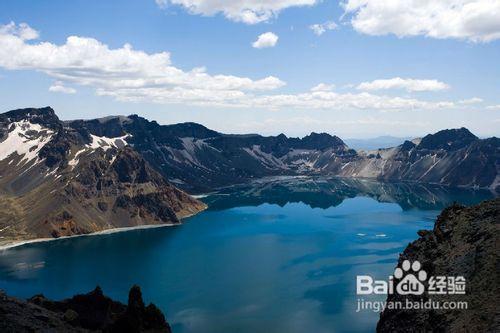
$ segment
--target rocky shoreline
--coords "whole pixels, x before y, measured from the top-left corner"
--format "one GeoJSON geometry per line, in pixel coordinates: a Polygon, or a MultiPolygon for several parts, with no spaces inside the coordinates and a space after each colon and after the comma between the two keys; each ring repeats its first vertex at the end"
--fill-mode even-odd
{"type": "Polygon", "coordinates": [[[400,256],[398,266],[399,268],[406,259],[412,262],[419,261],[427,276],[426,281],[422,281],[425,286],[425,293],[419,296],[411,295],[404,296],[395,293],[388,296],[387,301],[391,302],[408,300],[414,301],[451,302],[467,302],[467,309],[443,310],[445,309],[405,310],[386,309],[382,312],[377,327],[377,332],[489,332],[500,331],[500,318],[497,305],[500,294],[498,269],[499,257],[498,253],[500,217],[500,197],[468,207],[455,204],[445,209],[436,220],[433,230],[419,230],[420,238],[410,244],[400,256]],[[430,276],[464,276],[466,283],[465,295],[445,294],[441,295],[429,294],[429,280],[430,276]]]}
{"type": "Polygon", "coordinates": [[[128,304],[122,304],[104,295],[100,287],[86,294],[76,295],[69,299],[58,301],[49,300],[42,295],[36,295],[27,300],[11,297],[0,291],[0,331],[5,332],[123,332],[158,332],[171,333],[171,329],[162,312],[153,304],[145,305],[143,301],[141,291],[138,286],[133,286],[129,293],[128,304]]]}

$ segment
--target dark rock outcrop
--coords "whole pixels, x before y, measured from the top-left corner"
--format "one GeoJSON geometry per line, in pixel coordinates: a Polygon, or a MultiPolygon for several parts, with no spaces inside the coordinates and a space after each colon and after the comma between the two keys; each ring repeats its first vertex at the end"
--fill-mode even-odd
{"type": "MultiPolygon", "coordinates": [[[[382,312],[377,327],[378,332],[498,332],[500,328],[500,316],[498,312],[498,300],[500,296],[498,268],[499,258],[498,252],[500,217],[500,198],[485,201],[476,206],[466,207],[455,204],[445,209],[437,219],[433,231],[419,231],[420,238],[409,245],[398,259],[400,268],[404,260],[419,261],[428,276],[463,276],[466,281],[465,295],[430,295],[426,292],[422,295],[401,296],[396,293],[388,296],[388,301],[405,301],[406,296],[413,301],[428,300],[444,302],[455,301],[467,302],[467,309],[444,310],[440,309],[416,310],[401,310],[387,309],[382,312]]],[[[428,279],[424,284],[428,287],[428,279]]]]}
{"type": "Polygon", "coordinates": [[[434,134],[430,134],[423,137],[417,148],[424,149],[435,150],[439,149],[448,150],[455,150],[460,149],[465,147],[471,143],[479,139],[474,135],[466,128],[463,127],[459,129],[453,129],[443,130],[438,132],[434,134]]]}
{"type": "Polygon", "coordinates": [[[58,301],[49,300],[42,295],[36,295],[26,301],[7,296],[4,293],[0,294],[0,332],[26,332],[30,331],[65,332],[131,332],[161,332],[170,333],[171,329],[163,314],[154,304],[144,305],[140,288],[134,285],[129,292],[128,306],[116,301],[104,295],[100,287],[87,294],[76,295],[69,299],[58,301]]]}

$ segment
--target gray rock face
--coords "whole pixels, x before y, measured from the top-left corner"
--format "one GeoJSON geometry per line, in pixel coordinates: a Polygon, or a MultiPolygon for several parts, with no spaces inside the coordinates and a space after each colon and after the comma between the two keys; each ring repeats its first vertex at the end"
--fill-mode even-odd
{"type": "Polygon", "coordinates": [[[218,187],[241,183],[253,178],[280,175],[330,175],[335,176],[373,178],[380,180],[420,182],[456,186],[489,188],[495,190],[499,189],[500,151],[500,138],[479,139],[465,128],[441,131],[425,136],[418,144],[408,141],[396,147],[364,152],[357,152],[346,145],[340,138],[324,133],[320,134],[314,133],[301,139],[289,138],[284,135],[266,137],[254,134],[244,135],[229,135],[216,132],[194,123],[187,123],[172,125],[160,125],[135,115],[127,118],[112,118],[108,120],[74,121],[67,124],[79,132],[89,132],[93,134],[112,133],[117,135],[130,134],[126,139],[154,168],[184,189],[196,192],[210,191],[218,187]]]}
{"type": "Polygon", "coordinates": [[[265,137],[258,135],[232,135],[222,134],[195,123],[187,123],[171,125],[161,125],[134,115],[119,123],[115,120],[107,121],[99,120],[67,122],[68,125],[78,131],[87,131],[96,135],[110,129],[110,122],[117,126],[113,133],[126,133],[131,134],[126,140],[158,171],[184,189],[197,192],[208,191],[218,187],[244,182],[252,178],[274,175],[291,175],[308,172],[316,172],[314,164],[322,155],[353,156],[357,153],[348,148],[340,138],[323,133],[319,134],[315,133],[301,139],[289,138],[282,134],[275,137],[265,137]]]}
{"type": "MultiPolygon", "coordinates": [[[[412,295],[406,296],[394,294],[388,296],[388,301],[403,301],[407,297],[414,301],[426,301],[430,298],[434,301],[461,301],[469,303],[467,309],[455,310],[432,309],[426,310],[384,310],[377,325],[377,332],[498,332],[500,328],[500,318],[497,307],[499,295],[498,282],[498,254],[500,215],[500,197],[471,207],[453,205],[445,209],[437,219],[433,231],[419,231],[420,238],[409,245],[399,257],[399,267],[404,260],[419,261],[428,276],[464,276],[466,281],[466,295],[430,295],[426,292],[419,296],[412,295]]],[[[428,287],[428,280],[423,283],[428,287]]]]}
{"type": "MultiPolygon", "coordinates": [[[[489,188],[498,192],[499,188],[500,152],[500,139],[494,137],[486,139],[469,138],[467,140],[459,139],[455,142],[445,140],[449,143],[437,143],[434,139],[432,145],[423,139],[421,143],[416,145],[408,141],[397,147],[377,150],[360,156],[340,170],[339,175],[343,176],[375,178],[381,180],[403,180],[416,182],[440,184],[451,186],[474,187],[489,188]]],[[[440,138],[439,131],[436,135],[440,138]]]]}

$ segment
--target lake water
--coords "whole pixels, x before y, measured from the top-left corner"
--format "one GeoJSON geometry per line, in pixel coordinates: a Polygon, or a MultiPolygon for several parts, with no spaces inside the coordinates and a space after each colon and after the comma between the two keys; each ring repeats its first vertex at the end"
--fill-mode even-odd
{"type": "Polygon", "coordinates": [[[140,285],[146,302],[153,302],[162,309],[175,332],[231,333],[239,332],[369,332],[374,330],[379,314],[368,311],[356,313],[355,279],[357,274],[368,274],[383,279],[392,273],[400,253],[408,243],[416,239],[418,230],[432,228],[435,218],[442,208],[454,201],[470,204],[492,197],[488,191],[473,191],[418,185],[380,183],[354,180],[295,178],[266,180],[224,190],[203,199],[210,205],[208,210],[187,220],[181,226],[139,230],[91,237],[81,237],[27,245],[0,252],[0,288],[15,296],[27,297],[41,292],[50,298],[61,299],[92,290],[98,284],[108,296],[125,302],[132,283],[140,285]]]}

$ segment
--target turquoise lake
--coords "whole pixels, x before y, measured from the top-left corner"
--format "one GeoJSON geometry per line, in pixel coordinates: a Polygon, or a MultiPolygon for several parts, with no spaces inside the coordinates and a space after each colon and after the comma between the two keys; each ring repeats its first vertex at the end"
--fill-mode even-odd
{"type": "Polygon", "coordinates": [[[454,201],[470,205],[492,197],[490,192],[419,185],[378,183],[373,181],[301,178],[259,180],[251,184],[225,189],[202,199],[209,205],[209,209],[184,221],[183,225],[67,239],[31,244],[0,252],[0,288],[15,296],[29,297],[39,293],[54,299],[67,298],[76,293],[85,293],[100,285],[107,296],[126,302],[129,288],[134,284],[140,285],[146,302],[153,302],[162,309],[175,332],[231,333],[238,332],[373,332],[380,314],[368,311],[356,313],[357,299],[355,292],[356,274],[369,274],[382,279],[392,274],[399,255],[409,242],[415,240],[419,229],[431,229],[440,210],[454,201]]]}

